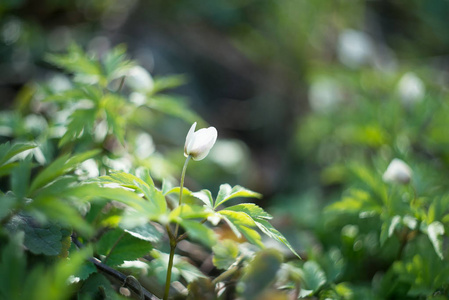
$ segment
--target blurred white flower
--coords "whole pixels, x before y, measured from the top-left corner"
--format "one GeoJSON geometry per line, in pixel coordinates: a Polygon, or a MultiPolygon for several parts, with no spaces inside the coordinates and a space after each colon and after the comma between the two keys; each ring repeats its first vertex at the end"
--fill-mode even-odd
{"type": "Polygon", "coordinates": [[[140,159],[145,159],[149,157],[155,150],[155,145],[152,136],[146,133],[141,133],[136,137],[135,142],[135,152],[136,156],[140,159]]]}
{"type": "Polygon", "coordinates": [[[372,39],[366,34],[360,31],[350,29],[346,29],[339,35],[338,46],[338,56],[341,62],[349,67],[354,68],[358,67],[369,62],[372,58],[374,53],[374,49],[372,39]]]}
{"type": "Polygon", "coordinates": [[[221,140],[216,142],[216,144],[210,153],[210,157],[214,162],[218,164],[228,172],[237,174],[241,172],[245,169],[246,165],[247,157],[247,151],[246,146],[242,143],[236,140],[221,140]]]}
{"type": "Polygon", "coordinates": [[[83,179],[94,178],[99,176],[99,171],[98,166],[95,160],[93,159],[88,159],[80,164],[78,169],[74,172],[78,175],[82,176],[83,179]]]}
{"type": "Polygon", "coordinates": [[[144,92],[148,92],[152,90],[154,86],[154,83],[152,78],[150,74],[143,67],[139,66],[135,66],[130,69],[129,70],[126,77],[125,82],[130,88],[136,91],[144,92]]]}
{"type": "Polygon", "coordinates": [[[204,128],[199,130],[195,132],[196,125],[196,121],[191,127],[187,135],[184,150],[184,154],[187,158],[190,155],[193,159],[198,161],[203,159],[206,157],[216,141],[218,133],[215,127],[204,128]]]}
{"type": "Polygon", "coordinates": [[[384,182],[388,182],[395,183],[405,184],[409,183],[412,175],[412,171],[410,167],[403,161],[399,159],[395,158],[391,162],[384,173],[382,178],[384,182]]]}
{"type": "Polygon", "coordinates": [[[308,97],[310,105],[313,110],[317,112],[323,112],[330,111],[340,103],[343,99],[341,89],[337,81],[329,78],[322,78],[313,82],[309,90],[308,97]]]}
{"type": "Polygon", "coordinates": [[[412,72],[408,72],[402,76],[398,84],[397,89],[400,97],[403,104],[407,106],[412,105],[419,102],[423,99],[425,92],[425,87],[421,79],[412,72]]]}

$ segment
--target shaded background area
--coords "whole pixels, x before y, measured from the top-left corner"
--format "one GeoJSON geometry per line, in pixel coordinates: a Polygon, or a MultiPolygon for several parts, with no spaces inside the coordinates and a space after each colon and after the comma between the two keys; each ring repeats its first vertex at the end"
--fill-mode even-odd
{"type": "MultiPolygon", "coordinates": [[[[416,97],[427,85],[427,91],[446,89],[448,79],[449,27],[449,1],[283,1],[253,0],[239,1],[225,0],[205,2],[197,0],[175,1],[123,1],[113,0],[77,1],[47,0],[43,1],[5,0],[0,3],[0,104],[2,109],[10,108],[12,101],[28,81],[52,79],[52,67],[43,60],[44,53],[61,52],[74,40],[90,52],[99,55],[116,44],[125,43],[131,56],[156,76],[170,74],[186,74],[189,81],[175,92],[188,98],[191,105],[209,123],[218,128],[220,138],[231,141],[210,159],[209,167],[216,171],[205,171],[192,166],[192,177],[213,187],[224,181],[241,184],[265,194],[263,206],[288,207],[292,201],[302,206],[296,215],[303,227],[313,223],[314,215],[304,216],[310,210],[319,210],[320,205],[338,196],[343,179],[336,168],[326,168],[337,162],[344,164],[348,146],[331,138],[323,142],[323,126],[306,119],[311,113],[319,115],[334,127],[357,114],[356,108],[365,98],[375,102],[393,98],[416,97]],[[400,84],[407,73],[412,80],[411,88],[401,88],[400,84]],[[407,90],[416,91],[407,97],[407,90]]],[[[384,143],[377,127],[361,138],[350,140],[350,145],[367,145],[377,152],[384,143]]],[[[184,123],[181,128],[172,129],[181,146],[189,125],[184,123]]],[[[340,134],[348,140],[354,133],[343,126],[340,134]]]]}

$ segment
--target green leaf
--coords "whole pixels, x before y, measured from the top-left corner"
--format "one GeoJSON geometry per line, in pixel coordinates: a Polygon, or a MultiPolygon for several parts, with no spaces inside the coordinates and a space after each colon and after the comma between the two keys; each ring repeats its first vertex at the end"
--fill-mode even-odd
{"type": "Polygon", "coordinates": [[[110,231],[103,235],[97,244],[97,251],[98,253],[106,256],[109,255],[106,264],[113,266],[121,264],[126,260],[127,261],[135,260],[149,253],[152,249],[152,245],[147,241],[135,237],[130,234],[123,231],[119,229],[114,230],[110,231]]]}
{"type": "Polygon", "coordinates": [[[382,211],[382,206],[377,202],[373,200],[370,194],[362,190],[354,189],[349,191],[349,194],[344,196],[342,200],[334,203],[326,207],[326,211],[341,213],[356,214],[360,215],[367,214],[369,215],[374,214],[380,214],[382,211]]]}
{"type": "Polygon", "coordinates": [[[259,219],[255,221],[259,229],[264,233],[270,237],[282,243],[289,248],[291,252],[294,254],[300,259],[301,259],[300,255],[299,255],[284,236],[277,230],[267,221],[262,219],[259,219]]]}
{"type": "Polygon", "coordinates": [[[204,189],[198,192],[192,193],[192,196],[200,200],[209,208],[213,209],[213,203],[214,201],[212,195],[210,191],[206,189],[204,189]]]}
{"type": "Polygon", "coordinates": [[[317,263],[313,261],[308,261],[304,263],[304,264],[301,270],[302,276],[301,275],[304,286],[302,287],[308,291],[308,295],[301,294],[302,297],[306,297],[318,291],[327,281],[325,273],[317,263]]]}
{"type": "Polygon", "coordinates": [[[30,157],[21,161],[12,169],[11,176],[11,188],[14,193],[18,199],[23,199],[27,195],[27,191],[29,186],[30,173],[32,164],[30,157]]]}
{"type": "Polygon", "coordinates": [[[215,202],[214,208],[216,208],[222,204],[223,204],[229,200],[238,197],[249,197],[260,198],[263,196],[260,194],[244,188],[238,185],[231,188],[232,187],[228,184],[222,184],[220,187],[219,192],[217,198],[215,202]]]}
{"type": "Polygon", "coordinates": [[[87,248],[74,252],[70,257],[70,259],[63,259],[59,261],[54,265],[50,267],[33,269],[27,278],[24,285],[22,299],[38,300],[42,299],[51,300],[59,300],[70,299],[73,293],[71,286],[68,286],[69,278],[78,272],[87,257],[91,253],[91,249],[87,248]]]}
{"type": "Polygon", "coordinates": [[[381,246],[385,244],[386,240],[391,237],[394,233],[399,224],[400,224],[401,218],[401,217],[397,215],[395,216],[387,219],[387,221],[382,223],[380,238],[380,242],[381,246]]]}
{"type": "Polygon", "coordinates": [[[262,243],[260,234],[255,230],[250,227],[256,227],[256,223],[254,221],[250,216],[243,212],[230,211],[226,210],[222,210],[218,212],[223,218],[227,223],[239,239],[243,235],[249,242],[262,248],[264,247],[263,243],[262,243]]]}
{"type": "Polygon", "coordinates": [[[175,88],[182,85],[186,83],[187,79],[185,75],[172,75],[170,76],[158,77],[154,78],[154,85],[153,92],[155,93],[160,92],[167,89],[175,88]]]}
{"type": "Polygon", "coordinates": [[[2,166],[11,159],[18,154],[23,152],[34,148],[38,146],[37,145],[33,143],[18,143],[11,145],[8,141],[7,143],[1,144],[0,147],[0,166],[2,166]]]}
{"type": "Polygon", "coordinates": [[[146,224],[129,229],[125,229],[124,231],[139,239],[147,241],[153,243],[155,243],[159,242],[161,237],[162,237],[162,233],[156,229],[156,227],[150,223],[146,223],[146,224]]]}
{"type": "Polygon", "coordinates": [[[108,52],[105,56],[104,61],[104,68],[105,74],[109,81],[110,81],[119,77],[124,76],[127,70],[135,64],[131,61],[126,58],[126,47],[123,43],[115,47],[108,52]]]}
{"type": "Polygon", "coordinates": [[[42,225],[38,223],[29,216],[15,215],[7,226],[9,231],[15,234],[20,231],[24,231],[25,235],[24,245],[34,254],[41,254],[49,256],[55,256],[60,254],[62,249],[62,236],[61,227],[55,223],[49,223],[42,225]]]}
{"type": "Polygon", "coordinates": [[[126,173],[122,172],[111,173],[111,174],[107,176],[103,176],[99,178],[101,183],[115,183],[120,185],[124,187],[135,189],[140,192],[143,193],[148,200],[149,211],[151,211],[151,216],[159,216],[167,212],[167,204],[164,196],[161,191],[157,190],[153,182],[147,171],[145,177],[146,182],[139,178],[131,174],[126,173]]]}
{"type": "Polygon", "coordinates": [[[126,112],[125,100],[121,97],[111,94],[107,94],[102,101],[104,104],[104,111],[106,115],[106,118],[109,130],[111,130],[113,135],[116,136],[120,143],[124,146],[124,139],[127,119],[125,118],[126,112]]]}
{"type": "Polygon", "coordinates": [[[75,155],[69,159],[69,154],[63,155],[57,159],[38,174],[31,184],[29,192],[30,194],[37,189],[42,187],[54,180],[58,177],[67,173],[74,169],[78,164],[88,159],[93,157],[98,154],[101,150],[97,149],[75,155]]]}
{"type": "Polygon", "coordinates": [[[444,258],[442,248],[442,236],[444,235],[445,231],[443,224],[437,221],[434,222],[428,225],[427,230],[427,234],[434,248],[436,253],[440,258],[442,261],[444,258]]]}
{"type": "Polygon", "coordinates": [[[248,215],[255,220],[258,219],[272,219],[272,216],[266,212],[260,207],[252,203],[242,203],[244,204],[240,204],[226,208],[226,210],[231,211],[237,211],[246,213],[248,215]]]}
{"type": "Polygon", "coordinates": [[[177,117],[189,123],[197,122],[198,120],[202,120],[200,116],[191,110],[189,108],[183,98],[178,97],[163,95],[158,95],[156,96],[152,96],[147,102],[147,106],[150,108],[172,116],[177,117]]]}
{"type": "Polygon", "coordinates": [[[0,221],[4,218],[9,214],[11,209],[15,209],[14,208],[19,202],[17,198],[13,193],[9,191],[4,195],[0,195],[0,221]]]}
{"type": "Polygon", "coordinates": [[[229,239],[225,239],[216,244],[212,249],[213,251],[213,265],[219,269],[227,269],[233,264],[234,264],[239,253],[239,249],[237,243],[229,239]]]}
{"type": "Polygon", "coordinates": [[[185,230],[189,235],[189,237],[200,242],[201,243],[209,247],[211,247],[215,245],[217,241],[217,238],[214,231],[209,228],[205,225],[197,222],[195,221],[185,220],[181,220],[179,223],[185,230]]]}
{"type": "Polygon", "coordinates": [[[2,299],[21,299],[20,297],[22,293],[23,281],[26,275],[26,271],[25,269],[27,260],[24,254],[24,249],[23,244],[24,236],[24,232],[18,232],[12,236],[8,244],[2,246],[2,250],[0,258],[0,279],[0,295],[2,299]]]}
{"type": "Polygon", "coordinates": [[[91,109],[79,109],[72,113],[64,135],[62,137],[58,144],[59,148],[79,138],[83,135],[87,134],[91,135],[93,130],[97,112],[96,107],[91,109]]]}
{"type": "Polygon", "coordinates": [[[204,206],[182,204],[182,205],[175,208],[169,215],[170,220],[175,221],[179,218],[183,219],[206,218],[210,215],[211,215],[212,212],[206,210],[204,206]]]}
{"type": "MultiPolygon", "coordinates": [[[[55,65],[62,68],[71,73],[75,73],[75,80],[86,83],[94,84],[100,82],[102,78],[102,72],[100,63],[97,60],[90,57],[78,46],[76,44],[72,44],[69,48],[68,54],[58,55],[47,55],[46,60],[55,65]]],[[[102,82],[104,86],[106,82],[102,82]]]]}
{"type": "Polygon", "coordinates": [[[245,269],[242,281],[244,288],[241,294],[242,298],[247,300],[258,299],[271,284],[275,279],[277,271],[280,269],[283,258],[279,251],[272,249],[266,249],[258,252],[245,269]]]}
{"type": "Polygon", "coordinates": [[[95,299],[114,300],[118,300],[127,299],[117,294],[110,282],[106,277],[99,273],[91,274],[83,284],[78,293],[78,299],[95,299]]]}

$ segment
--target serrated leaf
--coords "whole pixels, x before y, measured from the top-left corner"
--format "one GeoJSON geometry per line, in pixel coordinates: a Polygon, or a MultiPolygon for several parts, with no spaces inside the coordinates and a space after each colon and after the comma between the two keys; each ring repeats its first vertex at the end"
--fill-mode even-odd
{"type": "Polygon", "coordinates": [[[289,248],[292,253],[296,255],[299,259],[301,259],[300,255],[299,255],[284,236],[276,229],[266,220],[260,219],[259,219],[255,221],[259,229],[264,233],[270,237],[282,243],[289,248]]]}
{"type": "Polygon", "coordinates": [[[49,223],[42,225],[38,223],[29,216],[15,215],[7,225],[8,230],[16,235],[18,231],[23,231],[25,234],[24,244],[32,253],[53,256],[60,254],[62,247],[62,236],[61,227],[57,224],[53,223],[49,223]]]}
{"type": "Polygon", "coordinates": [[[212,195],[210,191],[206,189],[204,189],[198,192],[192,193],[192,196],[200,200],[208,207],[212,209],[213,209],[213,199],[212,195]]]}
{"type": "Polygon", "coordinates": [[[266,249],[258,252],[251,262],[246,268],[242,280],[244,288],[241,294],[243,299],[251,300],[254,299],[259,299],[259,297],[271,284],[274,280],[283,260],[281,253],[274,249],[266,249]]]}
{"type": "Polygon", "coordinates": [[[72,113],[64,135],[63,135],[58,144],[59,148],[79,138],[85,134],[92,134],[93,129],[97,112],[96,108],[91,109],[79,109],[72,113]]]}
{"type": "Polygon", "coordinates": [[[123,43],[115,47],[108,52],[105,56],[104,61],[104,67],[105,75],[109,81],[110,81],[119,77],[124,76],[127,70],[135,64],[131,61],[126,58],[126,47],[123,43]]]}
{"type": "Polygon", "coordinates": [[[243,235],[249,242],[262,248],[264,247],[261,241],[261,237],[259,233],[254,229],[250,227],[256,227],[256,224],[252,218],[243,212],[239,212],[224,210],[217,212],[224,217],[223,218],[227,223],[239,239],[243,235]]]}
{"type": "Polygon", "coordinates": [[[212,249],[213,251],[213,265],[219,269],[227,269],[233,264],[234,264],[239,253],[239,249],[237,243],[232,240],[226,239],[216,244],[212,249]]]}
{"type": "Polygon", "coordinates": [[[437,221],[434,222],[428,225],[427,232],[429,238],[435,250],[435,251],[442,261],[444,257],[442,249],[442,236],[444,235],[445,231],[443,224],[437,221]]]}
{"type": "Polygon", "coordinates": [[[148,204],[145,206],[152,206],[148,208],[152,212],[151,215],[158,216],[166,213],[167,209],[167,204],[164,196],[161,191],[157,190],[151,178],[147,172],[146,176],[145,181],[131,174],[126,173],[122,172],[115,172],[107,176],[103,176],[99,178],[101,183],[115,183],[120,185],[124,187],[135,189],[139,192],[143,193],[148,200],[148,204]]]}
{"type": "Polygon", "coordinates": [[[318,291],[326,282],[327,281],[325,273],[317,263],[313,261],[309,261],[305,262],[301,270],[302,276],[302,280],[304,284],[304,288],[312,291],[311,295],[312,294],[318,291]]]}
{"type": "Polygon", "coordinates": [[[197,222],[196,221],[186,220],[181,220],[179,223],[185,230],[189,235],[189,237],[200,242],[201,243],[209,247],[211,247],[215,245],[217,241],[217,238],[213,230],[212,230],[205,225],[197,222]]]}
{"type": "Polygon", "coordinates": [[[70,159],[68,154],[62,156],[57,159],[38,174],[32,182],[30,188],[29,192],[30,194],[37,189],[40,188],[49,183],[58,177],[67,173],[74,169],[78,164],[88,159],[93,157],[98,154],[101,150],[97,149],[75,155],[72,157],[70,159]]]}
{"type": "Polygon", "coordinates": [[[162,237],[162,233],[156,229],[156,227],[150,223],[146,223],[146,224],[129,229],[125,229],[124,231],[139,239],[147,241],[153,243],[159,242],[160,238],[162,237]]]}
{"type": "Polygon", "coordinates": [[[182,205],[175,208],[169,215],[170,220],[175,221],[179,218],[184,219],[203,218],[203,219],[208,217],[211,213],[212,212],[206,210],[204,206],[192,205],[186,204],[182,204],[182,205]]]}
{"type": "Polygon", "coordinates": [[[102,77],[101,65],[98,61],[88,56],[78,45],[72,44],[69,48],[68,54],[59,55],[55,55],[51,54],[46,56],[46,60],[55,65],[62,68],[71,73],[75,73],[75,80],[86,83],[94,84],[100,82],[102,77]]]}
{"type": "Polygon", "coordinates": [[[237,197],[247,197],[260,198],[263,196],[260,194],[242,187],[238,185],[231,188],[232,187],[228,184],[222,184],[220,187],[215,203],[214,208],[216,208],[227,201],[237,197]]]}
{"type": "Polygon", "coordinates": [[[7,143],[1,144],[0,147],[0,166],[2,166],[11,159],[18,154],[23,152],[34,148],[38,146],[37,145],[32,143],[18,143],[11,145],[8,141],[7,143]]]}
{"type": "Polygon", "coordinates": [[[250,216],[251,218],[256,219],[272,219],[272,216],[266,212],[260,207],[252,203],[242,203],[244,204],[240,204],[226,208],[226,210],[243,212],[250,216]]]}
{"type": "Polygon", "coordinates": [[[152,246],[149,242],[135,237],[130,234],[123,231],[119,229],[115,229],[104,234],[97,244],[97,252],[108,257],[107,261],[105,263],[112,266],[122,264],[125,260],[128,261],[135,260],[147,254],[152,250],[152,246]]]}
{"type": "Polygon", "coordinates": [[[97,272],[97,270],[95,266],[92,262],[88,261],[86,261],[81,265],[80,269],[76,272],[75,276],[79,278],[81,279],[79,280],[85,280],[92,274],[97,272]]]}

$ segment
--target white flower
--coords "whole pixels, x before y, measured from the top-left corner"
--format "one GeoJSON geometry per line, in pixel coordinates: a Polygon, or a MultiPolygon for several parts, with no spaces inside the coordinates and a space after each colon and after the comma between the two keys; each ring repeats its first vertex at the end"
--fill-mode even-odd
{"type": "Polygon", "coordinates": [[[399,82],[397,87],[399,95],[403,104],[407,106],[412,105],[421,101],[422,101],[425,94],[425,88],[424,84],[420,78],[416,74],[409,72],[402,76],[399,82]]]}
{"type": "Polygon", "coordinates": [[[154,84],[153,80],[151,76],[147,71],[147,70],[140,66],[135,66],[128,70],[127,76],[125,80],[125,83],[132,89],[136,91],[144,92],[148,92],[152,90],[154,86],[154,84]]]}
{"type": "Polygon", "coordinates": [[[187,158],[190,155],[193,159],[198,161],[203,159],[206,157],[216,141],[218,133],[215,127],[204,128],[199,130],[195,132],[196,125],[196,121],[191,127],[187,135],[184,150],[184,154],[187,158]]]}
{"type": "Polygon", "coordinates": [[[383,178],[384,182],[388,182],[405,184],[409,183],[410,180],[412,175],[412,171],[410,167],[403,161],[399,159],[395,158],[391,162],[387,168],[387,169],[383,175],[383,178]]]}
{"type": "Polygon", "coordinates": [[[374,55],[374,48],[372,39],[368,35],[363,32],[350,29],[346,29],[339,35],[338,46],[338,55],[341,62],[347,66],[352,68],[356,68],[360,66],[370,62],[374,55]]]}

